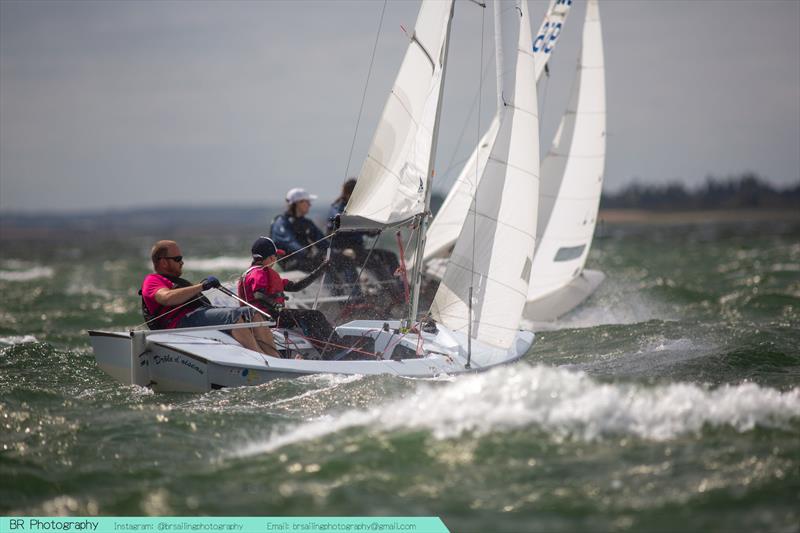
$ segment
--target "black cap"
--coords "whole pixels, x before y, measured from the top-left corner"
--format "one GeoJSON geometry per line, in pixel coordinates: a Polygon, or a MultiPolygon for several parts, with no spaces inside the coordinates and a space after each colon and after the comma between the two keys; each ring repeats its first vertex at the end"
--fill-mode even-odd
{"type": "Polygon", "coordinates": [[[273,240],[267,237],[261,236],[253,243],[251,250],[252,256],[256,259],[265,259],[274,255],[283,255],[282,250],[278,250],[273,240]]]}

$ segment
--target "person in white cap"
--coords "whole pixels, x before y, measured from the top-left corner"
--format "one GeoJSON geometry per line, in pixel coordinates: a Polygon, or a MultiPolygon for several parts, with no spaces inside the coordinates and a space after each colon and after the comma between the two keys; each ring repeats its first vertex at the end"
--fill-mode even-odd
{"type": "MultiPolygon", "coordinates": [[[[311,273],[323,260],[330,242],[312,220],[306,217],[310,209],[312,200],[318,198],[302,188],[292,188],[286,194],[287,210],[273,219],[270,236],[278,248],[284,250],[288,256],[280,262],[283,270],[299,270],[311,273]]],[[[357,271],[355,263],[351,259],[335,253],[331,258],[331,272],[335,282],[347,285],[346,294],[361,295],[357,282],[357,271]]]]}

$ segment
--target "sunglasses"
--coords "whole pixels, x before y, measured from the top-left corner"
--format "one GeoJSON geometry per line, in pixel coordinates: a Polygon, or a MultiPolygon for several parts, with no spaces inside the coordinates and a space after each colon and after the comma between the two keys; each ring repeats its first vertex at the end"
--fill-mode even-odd
{"type": "Polygon", "coordinates": [[[181,255],[177,256],[164,256],[163,259],[173,260],[174,261],[178,263],[179,263],[183,262],[183,256],[181,255]]]}

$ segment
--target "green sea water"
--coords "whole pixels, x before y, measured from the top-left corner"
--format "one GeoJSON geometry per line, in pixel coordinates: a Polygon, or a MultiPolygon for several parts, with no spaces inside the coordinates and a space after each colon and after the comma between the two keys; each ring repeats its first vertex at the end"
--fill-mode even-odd
{"type": "MultiPolygon", "coordinates": [[[[800,531],[800,222],[729,224],[604,226],[594,243],[587,267],[605,272],[607,279],[588,303],[556,323],[536,325],[537,343],[521,362],[478,375],[432,381],[379,377],[318,376],[200,394],[161,394],[117,383],[95,366],[86,329],[124,329],[141,323],[137,288],[148,267],[148,249],[156,236],[118,238],[98,236],[54,241],[0,241],[0,514],[34,515],[436,515],[454,531],[800,531]]],[[[246,264],[251,234],[187,235],[179,239],[186,259],[186,277],[197,279],[210,274],[232,279],[246,264]]]]}

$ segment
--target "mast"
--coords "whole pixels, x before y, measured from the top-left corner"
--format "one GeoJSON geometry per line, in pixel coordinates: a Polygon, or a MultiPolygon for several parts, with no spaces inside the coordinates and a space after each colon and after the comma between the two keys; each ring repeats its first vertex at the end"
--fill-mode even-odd
{"type": "Polygon", "coordinates": [[[415,323],[418,311],[420,286],[421,286],[422,258],[424,253],[427,229],[429,224],[431,192],[434,170],[435,159],[437,148],[443,96],[449,46],[455,2],[452,2],[447,25],[442,62],[442,80],[440,85],[429,160],[428,164],[425,193],[424,210],[418,217],[419,232],[414,257],[416,258],[412,270],[412,289],[409,310],[409,315],[405,318],[403,326],[409,328],[415,323]]]}

